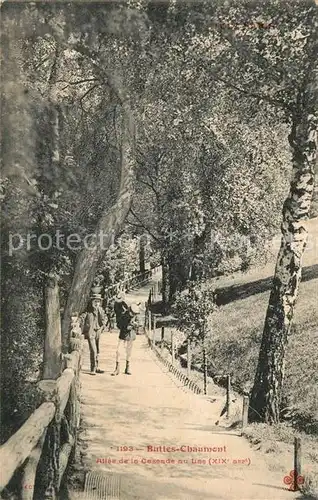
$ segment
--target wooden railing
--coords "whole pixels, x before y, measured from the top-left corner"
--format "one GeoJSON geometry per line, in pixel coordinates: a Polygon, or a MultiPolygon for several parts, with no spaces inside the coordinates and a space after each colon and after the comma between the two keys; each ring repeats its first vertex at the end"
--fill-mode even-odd
{"type": "Polygon", "coordinates": [[[157,347],[157,346],[153,344],[152,348],[154,352],[158,358],[168,369],[183,385],[196,394],[202,394],[202,390],[198,385],[179,369],[175,366],[167,359],[163,357],[160,351],[157,347]]]}
{"type": "Polygon", "coordinates": [[[45,291],[46,307],[46,321],[47,325],[44,345],[43,378],[38,384],[38,389],[41,403],[17,432],[8,439],[0,448],[1,475],[0,480],[0,492],[12,491],[16,497],[25,500],[40,498],[55,500],[58,496],[62,480],[70,457],[75,451],[76,436],[80,420],[80,409],[79,394],[80,390],[79,377],[81,362],[81,352],[82,342],[80,332],[70,337],[70,354],[62,356],[61,351],[61,336],[59,306],[59,294],[57,281],[51,277],[45,291]]]}
{"type": "MultiPolygon", "coordinates": [[[[46,320],[46,328],[44,345],[43,374],[42,380],[38,384],[39,395],[42,402],[17,432],[8,439],[0,448],[1,475],[0,480],[0,492],[13,492],[20,500],[30,500],[40,498],[54,500],[58,498],[63,477],[70,459],[75,453],[77,432],[80,422],[80,388],[79,375],[81,367],[82,337],[79,327],[72,330],[70,338],[70,353],[62,356],[61,328],[58,284],[56,278],[50,277],[45,292],[46,320]]],[[[128,291],[136,286],[141,286],[152,278],[159,270],[159,266],[146,272],[122,281],[105,289],[111,293],[115,294],[122,290],[128,291]]]]}
{"type": "MultiPolygon", "coordinates": [[[[190,377],[182,372],[179,368],[175,366],[175,349],[172,334],[172,357],[171,361],[164,357],[162,353],[163,347],[165,343],[163,338],[159,342],[160,348],[157,347],[155,339],[156,325],[156,316],[151,311],[147,302],[145,305],[146,312],[145,313],[145,333],[147,337],[149,346],[154,352],[157,357],[179,381],[183,383],[183,386],[187,388],[196,394],[202,394],[202,390],[197,383],[193,381],[190,377]]],[[[157,291],[160,286],[155,284],[150,291],[149,301],[151,301],[152,297],[156,298],[157,291]]],[[[188,359],[190,359],[190,353],[188,353],[188,359]]]]}
{"type": "Polygon", "coordinates": [[[125,291],[128,292],[134,288],[142,286],[151,280],[152,276],[153,276],[160,270],[160,266],[157,266],[149,270],[147,270],[143,273],[140,273],[134,276],[127,278],[105,288],[105,295],[107,294],[108,297],[111,297],[117,294],[117,293],[125,291]]]}

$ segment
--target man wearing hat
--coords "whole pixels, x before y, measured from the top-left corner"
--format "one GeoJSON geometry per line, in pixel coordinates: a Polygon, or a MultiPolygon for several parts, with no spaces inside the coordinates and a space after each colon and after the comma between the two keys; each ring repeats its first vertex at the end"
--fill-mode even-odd
{"type": "Polygon", "coordinates": [[[104,371],[98,368],[99,346],[100,335],[105,324],[105,315],[103,310],[101,306],[102,300],[102,296],[99,294],[91,294],[90,300],[84,324],[83,332],[84,336],[88,341],[89,348],[90,352],[90,359],[91,375],[96,375],[96,373],[104,373],[104,371]]]}
{"type": "Polygon", "coordinates": [[[138,315],[140,310],[137,305],[133,304],[125,310],[121,317],[120,322],[120,330],[117,348],[116,357],[116,366],[115,371],[111,374],[114,376],[119,374],[120,370],[120,352],[124,347],[126,354],[126,362],[125,375],[131,375],[130,368],[130,361],[133,343],[136,338],[136,332],[138,328],[138,315]]]}

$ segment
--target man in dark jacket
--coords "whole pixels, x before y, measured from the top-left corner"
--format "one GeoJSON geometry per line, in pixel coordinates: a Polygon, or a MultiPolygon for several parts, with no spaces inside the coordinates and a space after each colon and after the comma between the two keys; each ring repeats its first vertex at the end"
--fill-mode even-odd
{"type": "Polygon", "coordinates": [[[136,305],[131,305],[128,309],[124,311],[120,319],[120,330],[117,348],[116,357],[116,366],[115,371],[111,374],[114,376],[119,374],[120,370],[120,351],[124,348],[126,352],[126,363],[125,374],[131,375],[130,368],[130,360],[132,351],[133,343],[136,338],[136,332],[138,328],[138,317],[139,309],[136,305]]]}
{"type": "Polygon", "coordinates": [[[121,323],[123,315],[128,311],[129,307],[125,301],[124,298],[124,294],[122,293],[118,293],[115,300],[114,305],[114,310],[116,317],[116,323],[118,328],[121,329],[121,323]]]}

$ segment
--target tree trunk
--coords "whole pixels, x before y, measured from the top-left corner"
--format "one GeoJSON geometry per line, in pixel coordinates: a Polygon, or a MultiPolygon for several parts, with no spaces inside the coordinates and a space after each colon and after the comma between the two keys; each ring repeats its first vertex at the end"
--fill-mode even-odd
{"type": "Polygon", "coordinates": [[[181,292],[186,286],[189,277],[189,273],[190,269],[188,262],[184,260],[180,261],[180,257],[177,257],[174,253],[170,253],[169,258],[169,282],[170,280],[169,300],[170,304],[174,300],[176,293],[181,292]]]}
{"type": "Polygon", "coordinates": [[[145,273],[145,246],[146,242],[144,237],[142,235],[139,240],[139,270],[142,275],[146,274],[145,273]]]}
{"type": "Polygon", "coordinates": [[[207,392],[207,360],[206,351],[205,338],[203,338],[203,366],[204,384],[204,393],[206,396],[207,392]]]}
{"type": "Polygon", "coordinates": [[[305,222],[308,218],[314,186],[314,176],[317,148],[317,117],[314,113],[317,96],[317,88],[313,85],[307,84],[306,88],[301,95],[302,106],[295,115],[290,141],[293,148],[293,169],[289,195],[284,204],[283,211],[282,234],[281,246],[278,255],[273,283],[266,316],[257,369],[250,402],[249,419],[253,421],[264,421],[268,423],[279,423],[279,412],[284,372],[284,363],[287,344],[301,277],[302,259],[307,239],[307,231],[305,222]]]}
{"type": "Polygon", "coordinates": [[[46,322],[46,329],[44,341],[43,370],[43,379],[50,379],[55,380],[60,376],[61,370],[61,330],[60,313],[59,290],[57,278],[53,276],[50,276],[45,288],[45,300],[46,322]]]}
{"type": "Polygon", "coordinates": [[[169,297],[168,299],[169,303],[172,303],[178,290],[179,278],[179,277],[172,255],[170,254],[168,258],[168,265],[169,273],[168,271],[169,287],[169,297]]]}
{"type": "Polygon", "coordinates": [[[112,207],[103,214],[98,222],[97,227],[91,242],[82,249],[77,259],[71,289],[67,301],[63,316],[62,328],[63,352],[67,351],[69,336],[70,317],[73,311],[81,312],[85,309],[95,274],[98,266],[106,251],[110,247],[121,228],[125,220],[130,208],[133,194],[134,171],[132,158],[133,154],[135,133],[130,110],[124,108],[124,120],[121,151],[122,156],[121,161],[121,182],[117,200],[112,207]]]}

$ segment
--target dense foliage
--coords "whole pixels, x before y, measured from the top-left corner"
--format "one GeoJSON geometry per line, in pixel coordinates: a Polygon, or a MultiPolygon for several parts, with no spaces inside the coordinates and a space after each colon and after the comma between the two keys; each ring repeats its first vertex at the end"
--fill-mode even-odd
{"type": "MultiPolygon", "coordinates": [[[[29,387],[40,377],[44,324],[43,287],[49,272],[59,275],[66,328],[72,308],[84,310],[95,273],[102,272],[107,284],[138,268],[140,257],[136,239],[147,233],[151,242],[147,255],[157,251],[163,267],[163,297],[166,304],[171,303],[179,291],[192,290],[178,296],[179,309],[184,311],[186,302],[194,316],[188,319],[194,326],[213,303],[201,290],[199,311],[195,310],[192,294],[198,292],[193,284],[209,277],[239,269],[245,270],[266,257],[266,242],[280,229],[282,206],[285,227],[282,249],[292,259],[303,251],[303,246],[292,255],[300,223],[308,217],[313,189],[315,149],[314,131],[317,90],[314,83],[316,42],[315,33],[315,8],[312,3],[299,1],[200,3],[190,6],[182,2],[157,3],[145,0],[131,0],[126,4],[106,3],[95,8],[81,3],[63,4],[2,4],[3,58],[2,113],[3,123],[1,140],[3,171],[1,197],[4,216],[2,220],[2,358],[5,374],[1,382],[6,405],[2,407],[2,417],[7,420],[15,411],[24,416],[34,403],[23,394],[31,394],[29,387]],[[102,227],[107,229],[107,247],[86,249],[79,242],[102,227]],[[56,232],[62,233],[65,240],[73,235],[78,244],[59,247],[56,232]],[[21,242],[21,248],[10,252],[10,238],[17,233],[16,244],[21,242]],[[44,235],[52,244],[44,250],[38,242],[44,235]],[[35,234],[27,249],[28,234],[35,234]],[[129,238],[119,237],[123,229],[129,238]]],[[[293,314],[301,270],[298,265],[296,278],[276,279],[282,286],[273,299],[272,309],[278,310],[287,297],[293,297],[290,308],[280,313],[286,320],[281,331],[285,343],[293,314]]],[[[280,327],[276,325],[276,333],[264,336],[267,350],[274,350],[272,342],[280,327]]],[[[265,375],[261,372],[254,386],[261,387],[265,375]]]]}

